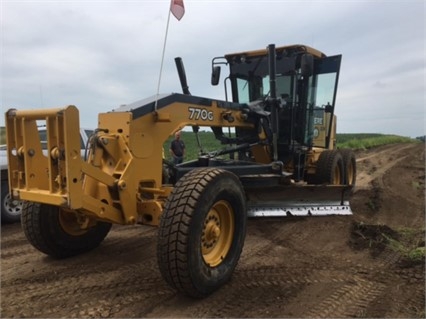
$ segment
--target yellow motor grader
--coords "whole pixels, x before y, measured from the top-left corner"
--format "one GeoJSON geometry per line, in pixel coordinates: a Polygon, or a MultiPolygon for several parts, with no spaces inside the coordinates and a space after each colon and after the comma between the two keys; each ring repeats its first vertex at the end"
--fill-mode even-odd
{"type": "Polygon", "coordinates": [[[58,258],[63,258],[86,252],[98,246],[109,232],[112,224],[143,224],[159,226],[157,251],[158,265],[163,278],[178,291],[196,298],[207,296],[229,280],[242,252],[248,217],[351,214],[348,198],[356,178],[355,156],[350,150],[336,150],[336,118],[334,111],[341,59],[340,55],[330,56],[305,45],[276,46],[272,44],[265,49],[230,54],[212,59],[212,85],[219,84],[221,66],[229,66],[229,73],[224,82],[226,100],[192,96],[189,91],[181,58],[175,58],[183,93],[161,94],[120,107],[110,112],[99,114],[97,127],[87,146],[87,153],[84,159],[80,156],[79,111],[75,106],[47,109],[25,110],[10,109],[5,113],[8,151],[10,188],[12,197],[24,201],[21,222],[26,237],[33,246],[45,254],[58,258]],[[212,152],[200,151],[199,158],[175,165],[163,158],[163,145],[173,133],[185,127],[192,127],[196,138],[199,127],[209,127],[224,147],[212,152]],[[37,129],[41,122],[47,128],[47,146],[42,146],[37,129]]]}

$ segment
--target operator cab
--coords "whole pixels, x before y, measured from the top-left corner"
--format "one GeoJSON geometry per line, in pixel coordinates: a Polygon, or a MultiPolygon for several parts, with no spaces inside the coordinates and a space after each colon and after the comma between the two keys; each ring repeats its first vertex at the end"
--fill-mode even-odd
{"type": "MultiPolygon", "coordinates": [[[[276,47],[275,52],[275,68],[274,81],[271,81],[267,49],[226,55],[224,58],[213,58],[212,75],[212,84],[217,84],[219,80],[219,64],[229,65],[230,73],[225,80],[225,87],[226,99],[228,100],[227,91],[230,87],[233,102],[250,105],[254,103],[262,105],[265,111],[270,111],[268,102],[271,98],[271,82],[276,84],[275,92],[278,103],[277,119],[278,125],[278,141],[277,145],[278,153],[278,159],[285,163],[293,159],[294,154],[305,153],[314,147],[330,148],[330,143],[334,143],[332,137],[334,108],[341,60],[341,55],[328,57],[323,53],[307,46],[299,45],[276,47]]],[[[245,130],[236,128],[236,136],[243,136],[247,134],[245,130]]]]}

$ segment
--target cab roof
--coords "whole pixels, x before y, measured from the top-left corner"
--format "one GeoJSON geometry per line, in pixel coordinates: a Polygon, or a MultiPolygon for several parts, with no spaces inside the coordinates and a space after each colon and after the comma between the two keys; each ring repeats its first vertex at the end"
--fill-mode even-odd
{"type": "MultiPolygon", "coordinates": [[[[292,45],[276,47],[276,52],[283,53],[288,53],[284,55],[291,55],[295,53],[308,53],[318,58],[323,58],[327,56],[322,52],[306,45],[298,44],[294,44],[296,45],[292,45]]],[[[242,52],[227,54],[225,56],[225,58],[228,59],[238,56],[244,55],[248,57],[264,56],[268,54],[268,49],[267,48],[263,49],[242,52]]]]}

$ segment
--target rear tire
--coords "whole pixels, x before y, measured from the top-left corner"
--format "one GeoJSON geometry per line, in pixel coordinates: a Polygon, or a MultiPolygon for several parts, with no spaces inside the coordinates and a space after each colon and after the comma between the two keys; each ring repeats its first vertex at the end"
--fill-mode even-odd
{"type": "Polygon", "coordinates": [[[341,149],[340,152],[342,154],[344,173],[344,184],[347,185],[354,187],[356,183],[356,160],[354,152],[350,149],[341,149]]]}
{"type": "Polygon", "coordinates": [[[179,180],[168,199],[160,221],[157,255],[160,272],[167,283],[180,292],[195,298],[201,298],[207,296],[227,282],[230,278],[238,262],[243,247],[246,231],[246,204],[243,187],[237,176],[230,172],[219,169],[206,168],[193,170],[185,175],[179,180]]]}
{"type": "Polygon", "coordinates": [[[343,185],[344,181],[344,175],[343,162],[342,155],[336,150],[326,150],[321,153],[318,160],[317,165],[315,176],[315,180],[316,184],[339,185],[343,185]]]}
{"type": "Polygon", "coordinates": [[[30,202],[25,202],[23,206],[21,224],[25,234],[28,240],[35,248],[44,253],[55,258],[64,258],[80,254],[91,250],[99,246],[111,229],[111,223],[101,222],[96,222],[93,226],[86,229],[82,229],[77,221],[76,215],[71,212],[66,212],[55,206],[30,202]]]}

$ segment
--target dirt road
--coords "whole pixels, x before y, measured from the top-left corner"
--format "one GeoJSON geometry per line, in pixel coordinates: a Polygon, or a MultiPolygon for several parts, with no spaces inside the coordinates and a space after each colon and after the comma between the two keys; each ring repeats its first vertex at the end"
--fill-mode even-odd
{"type": "Polygon", "coordinates": [[[156,262],[156,243],[157,229],[145,226],[115,226],[101,246],[90,253],[64,260],[55,260],[40,253],[28,244],[19,225],[1,225],[1,317],[106,317],[122,318],[141,317],[387,317],[423,318],[425,314],[425,294],[424,261],[416,262],[406,256],[407,248],[424,247],[425,215],[425,144],[402,144],[382,147],[358,154],[358,182],[351,203],[354,216],[271,219],[249,220],[247,236],[242,256],[231,281],[224,287],[204,300],[192,300],[176,294],[161,278],[156,262]],[[391,249],[387,241],[394,242],[395,249],[391,249]]]}

